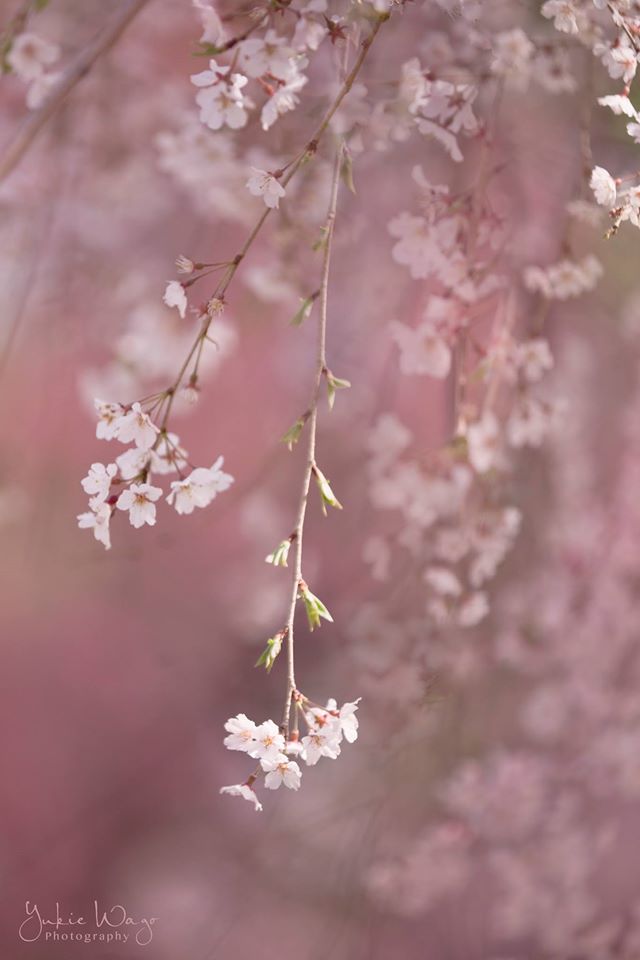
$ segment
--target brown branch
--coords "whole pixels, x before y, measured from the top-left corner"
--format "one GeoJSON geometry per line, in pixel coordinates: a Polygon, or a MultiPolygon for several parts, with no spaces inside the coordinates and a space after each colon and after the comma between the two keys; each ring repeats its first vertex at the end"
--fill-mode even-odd
{"type": "Polygon", "coordinates": [[[30,114],[18,129],[17,133],[0,158],[0,183],[10,174],[30,147],[37,135],[59,108],[78,82],[87,74],[98,59],[115,44],[129,24],[149,0],[125,0],[112,20],[104,29],[79,55],[63,74],[60,80],[41,107],[30,114]]]}

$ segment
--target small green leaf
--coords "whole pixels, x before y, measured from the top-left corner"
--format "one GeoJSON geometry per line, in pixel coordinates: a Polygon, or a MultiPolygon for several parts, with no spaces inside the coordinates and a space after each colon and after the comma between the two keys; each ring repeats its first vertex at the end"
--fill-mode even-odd
{"type": "Polygon", "coordinates": [[[289,429],[282,437],[281,441],[286,444],[291,452],[298,441],[310,414],[307,412],[300,417],[289,429]]]}
{"type": "Polygon", "coordinates": [[[269,563],[275,566],[287,567],[288,556],[292,541],[292,537],[282,541],[274,551],[265,558],[265,562],[269,563]]]}
{"type": "Polygon", "coordinates": [[[328,369],[325,373],[327,385],[327,396],[329,408],[332,410],[334,405],[336,392],[336,390],[350,388],[352,384],[348,380],[335,377],[328,369]]]}
{"type": "Polygon", "coordinates": [[[321,625],[321,618],[333,623],[333,618],[326,607],[319,598],[312,593],[304,581],[300,581],[299,587],[298,598],[303,600],[307,616],[310,632],[321,625]]]}
{"type": "Polygon", "coordinates": [[[342,505],[336,498],[326,477],[318,467],[314,464],[313,471],[317,483],[321,498],[322,509],[325,516],[327,515],[326,505],[338,509],[342,509],[342,505]]]}
{"type": "Polygon", "coordinates": [[[283,641],[287,633],[286,628],[274,636],[268,639],[266,646],[254,666],[264,666],[267,672],[270,672],[276,659],[281,651],[283,641]]]}
{"type": "Polygon", "coordinates": [[[343,154],[343,158],[341,166],[341,177],[347,188],[355,195],[356,191],[353,176],[353,164],[351,155],[345,147],[343,154]]]}
{"type": "Polygon", "coordinates": [[[309,317],[314,303],[317,297],[317,293],[315,293],[306,298],[301,298],[301,303],[300,307],[290,322],[290,325],[299,326],[309,317]]]}
{"type": "Polygon", "coordinates": [[[312,250],[315,252],[325,249],[328,239],[329,232],[327,226],[321,228],[321,235],[319,239],[312,245],[312,250]]]}

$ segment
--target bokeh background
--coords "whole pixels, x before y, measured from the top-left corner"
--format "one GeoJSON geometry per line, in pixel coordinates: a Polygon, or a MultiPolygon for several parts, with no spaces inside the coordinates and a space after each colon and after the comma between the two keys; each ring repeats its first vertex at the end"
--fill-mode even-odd
{"type": "MultiPolygon", "coordinates": [[[[1,819],[2,958],[222,958],[374,960],[520,960],[640,958],[637,839],[640,790],[638,490],[638,239],[629,225],[606,245],[600,229],[579,228],[572,243],[604,261],[607,275],[594,294],[553,308],[547,330],[557,358],[550,390],[567,400],[567,415],[547,448],[517,457],[511,496],[524,515],[522,534],[492,588],[492,614],[477,630],[436,632],[423,616],[421,579],[405,564],[378,583],[363,560],[363,543],[391,521],[370,504],[365,459],[379,415],[393,411],[412,431],[415,451],[434,451],[452,431],[451,385],[399,374],[389,326],[392,319],[414,320],[420,289],[391,258],[388,219],[416,202],[409,171],[420,161],[435,182],[471,183],[474,157],[460,169],[425,141],[364,151],[355,164],[356,196],[341,190],[330,300],[329,363],[354,384],[320,420],[319,459],[345,507],[325,519],[313,503],[306,537],[305,576],[334,614],[335,624],[298,636],[298,681],[313,699],[362,697],[360,740],[339,759],[306,770],[301,791],[268,794],[262,815],[217,791],[247,775],[242,758],[222,748],[223,722],[242,710],[258,721],[280,713],[284,679],[280,662],[268,677],[252,664],[285,615],[289,578],[263,558],[291,530],[304,452],[289,453],[278,439],[306,407],[313,370],[313,325],[289,326],[300,299],[317,285],[318,255],[311,250],[324,218],[328,165],[323,155],[275,226],[267,228],[235,286],[198,406],[182,411],[176,427],[196,463],[209,464],[221,452],[236,484],[207,509],[185,518],[163,510],[156,527],[135,531],[118,517],[108,553],[75,523],[86,502],[79,483],[90,463],[107,455],[95,435],[89,396],[128,400],[138,370],[113,361],[122,354],[161,371],[179,352],[186,330],[160,300],[178,253],[204,260],[232,256],[261,206],[243,187],[247,167],[196,126],[190,81],[199,26],[190,4],[153,0],[78,86],[1,189],[0,444],[1,819]],[[49,916],[123,903],[132,917],[157,917],[151,945],[22,943],[17,934],[28,899],[49,916]]],[[[580,96],[553,97],[533,89],[506,93],[498,133],[501,202],[512,232],[511,267],[554,260],[564,253],[564,205],[581,191],[580,96]]],[[[373,53],[363,82],[375,92],[414,54],[427,58],[460,35],[450,13],[409,7],[390,24],[387,45],[373,53]]],[[[107,20],[112,4],[54,0],[37,19],[37,29],[71,58],[107,20]]],[[[268,142],[271,156],[288,156],[331,92],[333,52],[318,58],[308,114],[277,129],[268,142]]],[[[591,142],[600,162],[634,165],[612,119],[596,115],[591,142]]],[[[2,77],[2,144],[8,144],[26,112],[20,80],[2,77]]],[[[533,3],[492,7],[488,25],[542,29],[533,3]]],[[[591,82],[608,93],[610,81],[595,67],[591,82]]],[[[2,23],[15,11],[2,0],[2,23]]]]}

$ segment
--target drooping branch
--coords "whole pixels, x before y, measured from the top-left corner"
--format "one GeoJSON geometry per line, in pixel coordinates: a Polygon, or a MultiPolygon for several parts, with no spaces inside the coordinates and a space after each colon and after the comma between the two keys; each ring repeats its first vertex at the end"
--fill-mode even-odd
{"type": "Polygon", "coordinates": [[[0,158],[0,183],[10,174],[28,150],[36,137],[51,118],[58,110],[74,87],[83,79],[102,55],[114,46],[130,23],[149,0],[123,0],[121,7],[101,33],[85,48],[65,71],[41,107],[31,113],[22,124],[0,158]]]}
{"type": "Polygon", "coordinates": [[[287,658],[287,679],[282,724],[283,731],[288,735],[291,705],[296,689],[294,647],[294,624],[296,607],[302,578],[303,535],[309,491],[315,465],[318,406],[323,379],[326,373],[326,343],[329,273],[341,166],[343,157],[343,147],[341,143],[336,150],[331,185],[329,207],[324,229],[324,248],[319,300],[319,310],[315,378],[309,407],[308,430],[305,468],[303,476],[295,526],[292,536],[292,542],[294,555],[292,587],[286,626],[287,658]]]}

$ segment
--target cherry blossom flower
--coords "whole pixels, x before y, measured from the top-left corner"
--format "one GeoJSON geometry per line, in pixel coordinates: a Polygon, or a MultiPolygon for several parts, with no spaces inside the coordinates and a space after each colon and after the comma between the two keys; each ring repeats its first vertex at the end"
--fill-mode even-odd
{"type": "Polygon", "coordinates": [[[224,740],[224,746],[231,750],[236,750],[244,752],[248,752],[254,744],[256,737],[257,725],[242,713],[226,721],[225,728],[229,734],[224,740]]]}
{"type": "Polygon", "coordinates": [[[285,190],[273,174],[252,166],[251,171],[251,175],[246,185],[252,195],[262,197],[266,206],[270,208],[278,208],[280,198],[285,196],[285,190]]]}
{"type": "Polygon", "coordinates": [[[129,410],[117,420],[116,437],[122,443],[134,442],[138,448],[145,450],[151,447],[155,442],[160,431],[148,415],[143,411],[139,402],[134,402],[129,410]]]}
{"type": "Polygon", "coordinates": [[[270,720],[266,720],[256,728],[254,733],[253,742],[247,751],[250,757],[256,758],[262,760],[270,760],[283,753],[285,746],[285,740],[274,721],[270,720]]]}
{"type": "Polygon", "coordinates": [[[125,480],[131,480],[141,475],[144,471],[148,469],[152,459],[153,453],[151,449],[142,449],[138,447],[132,447],[116,458],[116,463],[120,476],[125,480]]]}
{"type": "Polygon", "coordinates": [[[290,789],[298,791],[301,781],[301,771],[299,766],[296,762],[291,760],[284,754],[280,753],[274,757],[261,759],[261,766],[266,775],[265,778],[265,787],[272,790],[278,789],[282,785],[290,789]]]}
{"type": "Polygon", "coordinates": [[[226,38],[225,31],[221,19],[211,3],[206,2],[206,0],[192,0],[193,5],[197,12],[202,24],[203,32],[200,38],[200,43],[216,46],[223,44],[226,38]]]}
{"type": "Polygon", "coordinates": [[[179,273],[189,275],[195,272],[195,265],[193,261],[183,255],[179,255],[176,259],[176,268],[179,273]]]}
{"type": "Polygon", "coordinates": [[[603,106],[608,107],[616,115],[624,115],[637,120],[637,113],[633,105],[627,96],[615,95],[609,95],[598,98],[598,103],[603,106]]]}
{"type": "Polygon", "coordinates": [[[569,0],[547,0],[543,4],[541,10],[543,16],[554,21],[554,25],[559,31],[574,34],[578,33],[577,10],[575,4],[569,0]]]}
{"type": "Polygon", "coordinates": [[[299,101],[298,93],[307,82],[307,77],[301,74],[294,77],[275,91],[266,102],[261,111],[261,124],[264,131],[268,130],[281,115],[294,109],[299,101]]]}
{"type": "Polygon", "coordinates": [[[123,490],[115,504],[118,509],[129,512],[129,519],[132,526],[139,529],[146,524],[153,526],[156,522],[156,508],[155,503],[163,493],[162,489],[145,483],[132,483],[127,489],[123,490]]]}
{"type": "Polygon", "coordinates": [[[167,502],[172,503],[179,514],[191,514],[196,507],[206,507],[213,501],[219,492],[224,492],[232,485],[234,477],[222,471],[223,457],[219,457],[211,468],[195,468],[187,478],[171,483],[171,491],[167,497],[167,502]]]}
{"type": "Polygon", "coordinates": [[[285,81],[290,78],[292,68],[291,61],[294,52],[287,44],[286,39],[271,29],[265,33],[263,38],[248,38],[239,45],[238,64],[241,71],[249,77],[256,78],[267,74],[285,81]]]}
{"type": "Polygon", "coordinates": [[[242,92],[248,81],[247,77],[237,73],[228,76],[230,67],[218,65],[215,60],[211,60],[208,70],[191,76],[191,82],[200,89],[196,96],[196,102],[200,108],[200,120],[212,130],[218,130],[225,125],[233,129],[241,128],[247,124],[247,114],[246,110],[250,103],[242,92]]]}
{"type": "Polygon", "coordinates": [[[220,794],[240,797],[252,803],[256,812],[262,811],[263,807],[253,789],[247,783],[230,785],[220,788],[220,794]]]}
{"type": "Polygon", "coordinates": [[[98,421],[96,427],[96,437],[99,439],[109,440],[115,438],[117,435],[121,418],[124,412],[124,408],[120,404],[114,403],[109,403],[96,399],[94,404],[98,414],[98,421]]]}
{"type": "Polygon", "coordinates": [[[163,298],[164,303],[169,307],[176,307],[182,319],[184,319],[188,304],[185,290],[182,283],[174,280],[167,283],[166,289],[163,298]]]}
{"type": "Polygon", "coordinates": [[[405,374],[427,374],[442,379],[448,375],[451,367],[451,350],[438,331],[433,323],[426,321],[414,329],[398,322],[392,324],[392,334],[400,349],[400,369],[405,374]]]}
{"type": "Polygon", "coordinates": [[[466,433],[469,453],[469,461],[478,473],[485,473],[495,466],[500,447],[500,429],[495,414],[488,412],[478,421],[469,426],[466,433]]]}
{"type": "Polygon", "coordinates": [[[597,166],[593,169],[590,181],[590,185],[595,197],[597,203],[610,209],[615,206],[617,197],[617,190],[615,182],[606,169],[597,166]]]}
{"type": "Polygon", "coordinates": [[[78,515],[78,526],[82,529],[92,529],[96,540],[102,543],[109,550],[111,546],[109,524],[112,512],[111,508],[107,503],[101,502],[90,503],[92,507],[91,511],[78,515]]]}
{"type": "Polygon", "coordinates": [[[50,43],[35,34],[25,32],[15,38],[6,57],[7,62],[11,68],[20,79],[26,82],[32,81],[42,76],[47,67],[51,66],[59,57],[60,51],[58,46],[50,43]]]}
{"type": "Polygon", "coordinates": [[[338,711],[336,700],[332,699],[327,701],[327,709],[333,715],[337,710],[336,723],[347,742],[352,743],[356,741],[358,734],[358,727],[359,723],[356,714],[361,697],[355,701],[343,704],[338,711]]]}
{"type": "Polygon", "coordinates": [[[100,462],[96,462],[91,465],[88,475],[81,482],[84,491],[95,499],[96,503],[102,502],[108,497],[112,480],[117,472],[117,467],[115,463],[111,463],[106,466],[100,462]]]}
{"type": "Polygon", "coordinates": [[[547,340],[543,338],[533,338],[516,346],[515,359],[518,368],[526,380],[531,383],[539,381],[545,373],[553,368],[553,357],[547,340]]]}
{"type": "Polygon", "coordinates": [[[498,33],[493,42],[493,56],[490,68],[493,73],[506,78],[511,86],[520,89],[526,88],[531,72],[531,61],[536,48],[521,28],[516,28],[498,33]]]}
{"type": "Polygon", "coordinates": [[[41,74],[34,78],[29,85],[26,96],[26,104],[29,110],[36,110],[44,103],[52,89],[56,86],[60,79],[61,75],[59,72],[50,72],[41,74]]]}
{"type": "Polygon", "coordinates": [[[340,732],[334,728],[327,731],[311,730],[308,735],[303,737],[301,741],[303,748],[302,757],[309,766],[316,765],[321,757],[327,757],[335,760],[340,755],[340,732]]]}

